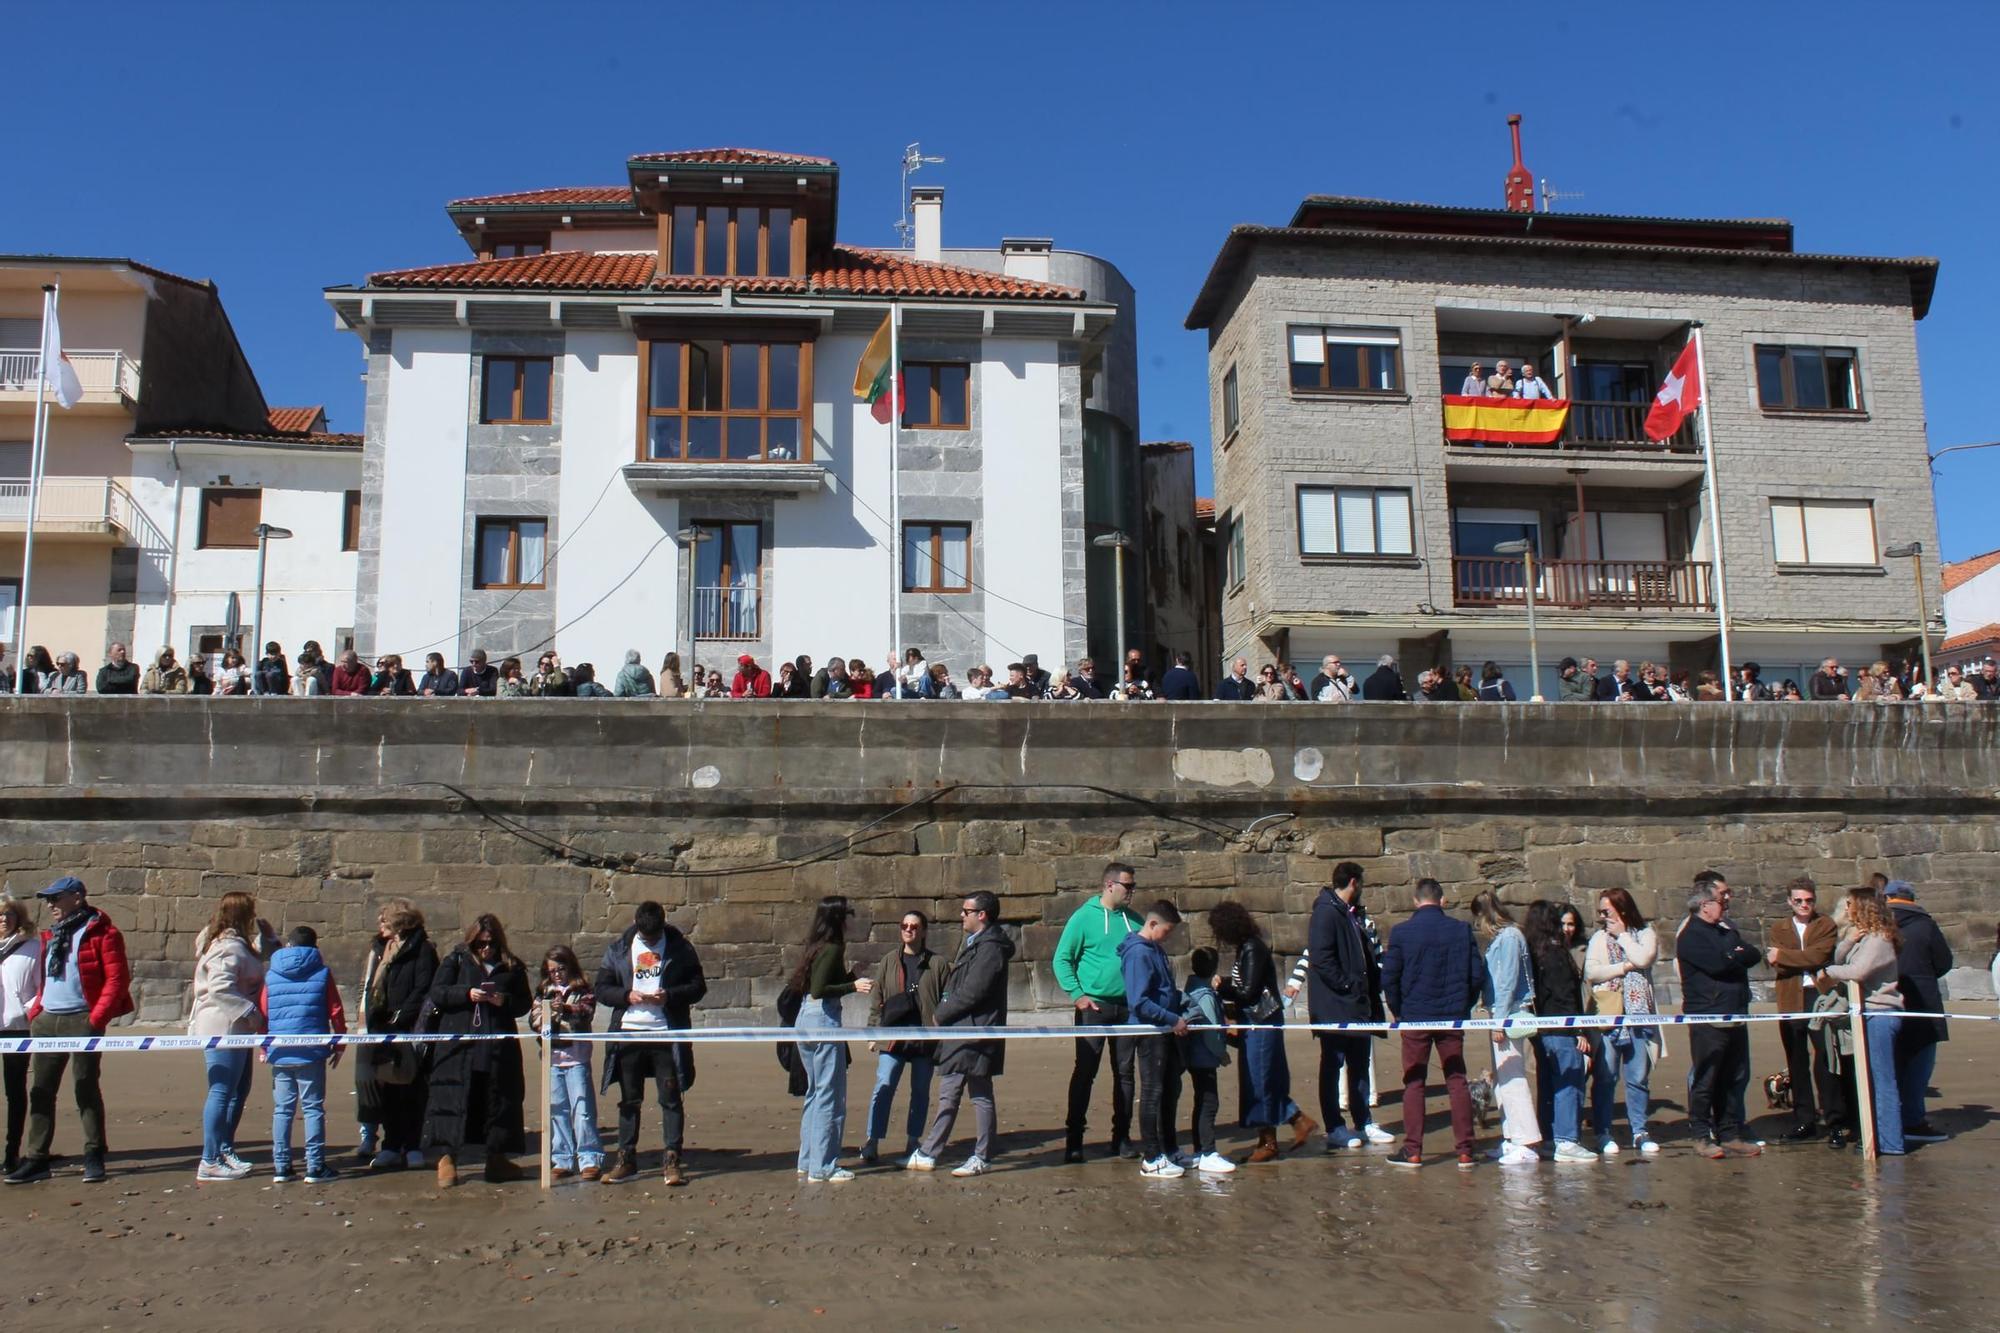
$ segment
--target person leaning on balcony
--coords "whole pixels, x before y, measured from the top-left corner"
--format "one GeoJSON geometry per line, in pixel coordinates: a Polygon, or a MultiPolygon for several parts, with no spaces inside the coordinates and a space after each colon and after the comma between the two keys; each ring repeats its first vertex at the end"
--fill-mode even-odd
{"type": "MultiPolygon", "coordinates": [[[[330,682],[330,693],[335,696],[350,696],[368,694],[371,681],[370,673],[360,660],[354,649],[346,649],[332,671],[330,682]]],[[[230,655],[225,655],[224,677],[227,682],[230,655]]]]}
{"type": "Polygon", "coordinates": [[[684,676],[681,658],[677,651],[669,651],[663,660],[657,683],[660,696],[664,698],[682,698],[688,693],[688,685],[684,676]]]}
{"type": "Polygon", "coordinates": [[[468,657],[468,665],[459,670],[460,694],[466,697],[494,697],[497,690],[499,672],[488,663],[488,656],[484,648],[475,648],[468,657]]]}
{"type": "Polygon", "coordinates": [[[411,674],[404,666],[400,655],[390,654],[379,659],[378,668],[371,680],[369,693],[377,695],[400,696],[415,696],[416,690],[411,674]]]}
{"type": "Polygon", "coordinates": [[[1471,367],[1461,386],[1460,396],[1473,397],[1482,397],[1488,394],[1484,363],[1474,362],[1471,367]]]}
{"type": "Polygon", "coordinates": [[[1847,696],[1847,672],[1840,667],[1836,658],[1830,657],[1824,659],[1819,669],[1809,679],[1808,697],[1815,701],[1844,700],[1847,696]]]}
{"type": "Polygon", "coordinates": [[[1867,702],[1884,703],[1899,701],[1903,696],[1901,689],[1886,661],[1876,661],[1862,678],[1853,697],[1855,703],[1867,702]]]}
{"type": "Polygon", "coordinates": [[[1938,697],[1945,702],[1972,701],[1977,699],[1978,695],[1973,684],[1964,679],[1962,668],[1956,664],[1946,668],[1946,680],[1939,690],[1938,697]]]}
{"type": "Polygon", "coordinates": [[[1990,660],[1982,664],[1979,671],[1970,681],[1977,699],[1984,701],[1993,701],[2000,700],[2000,664],[1990,660]]]}
{"type": "Polygon", "coordinates": [[[1360,687],[1346,670],[1337,654],[1328,654],[1323,658],[1320,672],[1316,674],[1306,688],[1306,698],[1315,702],[1346,703],[1360,696],[1360,687]]]}
{"type": "Polygon", "coordinates": [[[1503,359],[1496,364],[1495,371],[1487,380],[1487,396],[1511,397],[1515,393],[1516,382],[1511,372],[1510,362],[1503,359]]]}
{"type": "Polygon", "coordinates": [[[496,685],[496,698],[517,698],[528,697],[528,684],[523,674],[519,658],[511,656],[503,660],[499,670],[499,679],[496,685]]]}
{"type": "Polygon", "coordinates": [[[1483,664],[1480,684],[1476,697],[1478,701],[1493,702],[1511,702],[1516,700],[1515,692],[1495,661],[1489,660],[1483,664]]]}
{"type": "Polygon", "coordinates": [[[652,673],[644,667],[640,653],[636,650],[628,650],[622,666],[614,679],[613,695],[623,698],[650,698],[656,695],[655,682],[652,673]]]}
{"type": "Polygon", "coordinates": [[[285,695],[291,692],[291,668],[278,642],[272,641],[265,644],[264,653],[252,674],[252,693],[264,695],[285,695]]]}
{"type": "Polygon", "coordinates": [[[43,692],[72,695],[82,695],[88,691],[89,676],[80,669],[78,656],[72,652],[64,652],[56,658],[58,668],[53,683],[44,683],[43,692]]]}
{"type": "Polygon", "coordinates": [[[1694,696],[1695,702],[1717,702],[1726,701],[1727,696],[1722,688],[1719,675],[1714,670],[1703,670],[1697,675],[1694,696]]]}
{"type": "Polygon", "coordinates": [[[1559,682],[1558,702],[1565,703],[1588,702],[1593,700],[1595,692],[1595,680],[1583,670],[1575,658],[1565,656],[1558,666],[1559,682]]]}
{"type": "Polygon", "coordinates": [[[1761,681],[1761,666],[1755,662],[1745,662],[1740,669],[1740,680],[1736,692],[1737,698],[1743,701],[1771,701],[1774,697],[1771,688],[1761,681]]]}
{"type": "Polygon", "coordinates": [[[189,690],[187,671],[177,663],[172,647],[162,647],[156,656],[155,663],[147,671],[141,683],[139,692],[143,694],[186,694],[189,690]]]}
{"type": "Polygon", "coordinates": [[[772,679],[770,673],[758,665],[750,653],[742,653],[738,659],[738,669],[729,687],[729,695],[733,698],[743,698],[748,697],[767,698],[773,695],[772,679]]]}
{"type": "Polygon", "coordinates": [[[101,695],[132,695],[138,692],[140,673],[136,665],[128,660],[126,644],[115,642],[109,645],[106,662],[97,672],[94,691],[101,695]]]}
{"type": "Polygon", "coordinates": [[[1533,364],[1524,362],[1516,381],[1515,396],[1523,400],[1552,399],[1554,395],[1545,381],[1535,373],[1533,364]]]}
{"type": "Polygon", "coordinates": [[[1473,668],[1469,665],[1458,665],[1454,669],[1452,676],[1452,687],[1456,692],[1457,700],[1463,702],[1473,702],[1478,700],[1480,696],[1473,680],[1473,668]]]}
{"type": "Polygon", "coordinates": [[[848,681],[851,698],[864,700],[875,698],[875,679],[872,673],[868,670],[866,662],[860,657],[850,657],[846,664],[848,681]]]}
{"type": "Polygon", "coordinates": [[[426,669],[417,682],[417,693],[423,697],[456,697],[460,692],[458,673],[446,667],[443,656],[435,651],[426,655],[426,669]]]}
{"type": "MultiPolygon", "coordinates": [[[[48,688],[50,678],[55,675],[55,667],[45,646],[35,645],[29,651],[28,655],[19,672],[18,692],[25,695],[51,692],[48,688]]],[[[0,670],[0,686],[6,686],[9,673],[0,670]]]]}

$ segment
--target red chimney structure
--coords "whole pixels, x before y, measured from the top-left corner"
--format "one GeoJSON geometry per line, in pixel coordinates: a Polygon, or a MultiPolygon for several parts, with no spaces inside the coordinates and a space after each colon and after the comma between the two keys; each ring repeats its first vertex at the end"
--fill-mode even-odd
{"type": "Polygon", "coordinates": [[[1513,164],[1505,179],[1505,208],[1510,211],[1529,213],[1534,211],[1534,180],[1523,164],[1521,138],[1521,114],[1508,115],[1513,151],[1513,164]]]}

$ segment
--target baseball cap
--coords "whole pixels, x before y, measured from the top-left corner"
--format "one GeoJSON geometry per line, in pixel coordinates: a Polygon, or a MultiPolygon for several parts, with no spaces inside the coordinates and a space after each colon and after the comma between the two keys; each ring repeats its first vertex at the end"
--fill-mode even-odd
{"type": "Polygon", "coordinates": [[[80,879],[72,876],[62,876],[43,889],[37,892],[36,897],[44,899],[53,899],[65,893],[73,891],[84,891],[86,887],[80,879]]]}
{"type": "Polygon", "coordinates": [[[754,659],[752,654],[744,653],[739,656],[738,661],[739,665],[748,665],[753,663],[754,659]]]}
{"type": "Polygon", "coordinates": [[[1910,882],[1902,880],[1891,880],[1886,887],[1883,895],[1885,899],[1898,899],[1915,902],[1917,898],[1914,887],[1910,882]]]}

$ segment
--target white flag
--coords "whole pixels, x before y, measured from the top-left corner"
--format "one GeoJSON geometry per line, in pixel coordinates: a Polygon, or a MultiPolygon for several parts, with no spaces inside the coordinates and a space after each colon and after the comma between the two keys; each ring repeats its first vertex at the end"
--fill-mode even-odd
{"type": "Polygon", "coordinates": [[[43,341],[40,354],[41,372],[48,389],[53,392],[61,406],[66,409],[74,406],[81,398],[81,385],[74,366],[62,352],[56,301],[52,294],[45,311],[43,341]]]}

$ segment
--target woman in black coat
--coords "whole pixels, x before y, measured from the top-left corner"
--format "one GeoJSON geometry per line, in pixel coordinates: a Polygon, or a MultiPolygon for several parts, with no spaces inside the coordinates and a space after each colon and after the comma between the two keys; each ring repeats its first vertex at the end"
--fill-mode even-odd
{"type": "MultiPolygon", "coordinates": [[[[354,1063],[358,1118],[361,1128],[360,1157],[373,1169],[384,1170],[423,1166],[421,1147],[427,1091],[422,1048],[411,1044],[366,1045],[354,1063]]],[[[406,900],[396,899],[383,903],[378,914],[378,931],[363,967],[361,1008],[365,1031],[373,1033],[414,1032],[439,965],[436,952],[428,938],[422,913],[406,900]]]]}
{"type": "MultiPolygon", "coordinates": [[[[482,1041],[433,1046],[425,1138],[437,1155],[438,1186],[445,1189],[457,1183],[456,1161],[468,1141],[485,1141],[484,1179],[496,1183],[526,1178],[526,1174],[507,1154],[525,1151],[523,1063],[518,1040],[482,1041]]],[[[527,968],[508,948],[503,924],[492,914],[481,914],[466,932],[464,943],[439,965],[429,996],[438,1013],[437,1031],[441,1034],[515,1033],[517,1021],[529,1012],[532,1000],[527,968]]]]}

